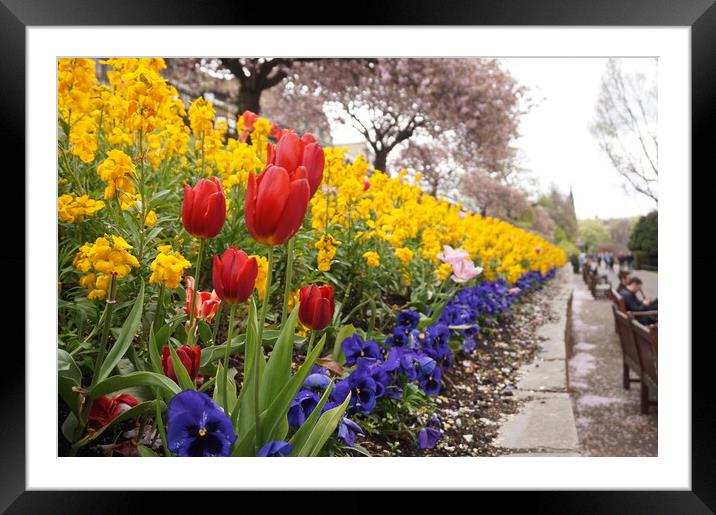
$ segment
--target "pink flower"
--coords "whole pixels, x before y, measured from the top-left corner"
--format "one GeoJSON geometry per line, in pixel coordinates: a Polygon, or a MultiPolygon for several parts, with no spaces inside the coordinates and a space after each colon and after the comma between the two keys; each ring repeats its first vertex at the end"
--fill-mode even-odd
{"type": "MultiPolygon", "coordinates": [[[[197,292],[194,306],[195,318],[200,319],[204,319],[208,322],[211,322],[218,309],[221,300],[213,289],[212,292],[197,292]]],[[[190,313],[192,296],[194,287],[194,278],[191,276],[185,276],[186,302],[185,310],[188,315],[190,313]]]]}
{"type": "Polygon", "coordinates": [[[437,258],[443,262],[453,265],[459,262],[464,260],[469,259],[469,254],[463,249],[454,249],[448,245],[444,245],[443,252],[437,254],[437,258]]]}
{"type": "Polygon", "coordinates": [[[464,259],[454,263],[452,263],[453,273],[451,277],[452,280],[457,283],[464,283],[482,273],[482,267],[476,267],[472,261],[468,259],[464,259]]]}

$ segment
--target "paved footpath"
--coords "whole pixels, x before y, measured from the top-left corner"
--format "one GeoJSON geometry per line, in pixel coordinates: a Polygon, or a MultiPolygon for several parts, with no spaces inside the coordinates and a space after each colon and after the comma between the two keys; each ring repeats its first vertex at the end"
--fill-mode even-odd
{"type": "Polygon", "coordinates": [[[571,400],[567,388],[565,336],[566,332],[568,308],[572,292],[571,267],[564,267],[559,271],[552,290],[551,307],[556,319],[541,326],[536,330],[541,342],[541,352],[533,362],[523,366],[520,371],[520,379],[516,386],[515,395],[525,401],[519,412],[504,423],[500,428],[497,440],[498,445],[507,451],[506,456],[528,456],[543,457],[580,456],[578,438],[571,400]]]}
{"type": "MultiPolygon", "coordinates": [[[[652,407],[649,415],[641,415],[640,410],[639,383],[633,383],[628,391],[622,388],[622,356],[618,338],[615,332],[610,299],[593,299],[582,279],[581,274],[572,274],[573,289],[571,325],[571,337],[567,341],[569,389],[571,396],[582,456],[658,456],[657,433],[657,407],[652,407]]],[[[633,274],[644,280],[643,290],[647,296],[656,297],[658,292],[657,273],[636,270],[633,274]]],[[[616,277],[611,275],[612,284],[616,286],[616,277]]]]}

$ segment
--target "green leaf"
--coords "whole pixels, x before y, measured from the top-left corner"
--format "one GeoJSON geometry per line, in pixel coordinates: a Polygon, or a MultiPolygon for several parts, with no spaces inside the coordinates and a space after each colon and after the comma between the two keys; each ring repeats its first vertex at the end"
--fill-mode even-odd
{"type": "Polygon", "coordinates": [[[203,320],[199,320],[198,327],[199,334],[201,338],[205,345],[207,345],[211,342],[212,338],[212,331],[209,325],[203,320]]]}
{"type": "Polygon", "coordinates": [[[169,349],[173,367],[179,385],[184,390],[196,390],[195,382],[193,381],[173,346],[169,345],[169,349]]]}
{"type": "Polygon", "coordinates": [[[153,371],[159,374],[163,373],[163,368],[161,362],[161,354],[158,345],[158,340],[157,335],[159,331],[155,335],[153,328],[153,322],[150,327],[149,338],[149,349],[150,359],[153,371]]]}
{"type": "Polygon", "coordinates": [[[143,445],[137,445],[137,449],[140,456],[141,457],[159,457],[159,455],[154,451],[148,447],[147,447],[143,445]]]}
{"type": "MultiPolygon", "coordinates": [[[[291,402],[309,375],[313,365],[322,351],[326,339],[324,335],[316,345],[297,372],[279,393],[267,409],[260,416],[262,432],[262,444],[272,440],[281,423],[286,417],[291,402]]],[[[252,423],[247,431],[239,432],[240,438],[235,444],[232,456],[253,456],[255,443],[255,423],[252,423]]],[[[240,416],[239,423],[244,418],[250,418],[246,416],[240,416]]],[[[242,404],[241,409],[243,414],[244,407],[242,404]]]]}
{"type": "Polygon", "coordinates": [[[215,381],[216,386],[213,392],[213,400],[223,409],[225,405],[226,389],[227,388],[226,381],[226,375],[224,372],[223,364],[220,361],[217,366],[215,381]]]}
{"type": "Polygon", "coordinates": [[[81,402],[81,398],[78,392],[73,391],[73,387],[81,387],[82,374],[71,355],[62,349],[58,349],[58,386],[59,394],[64,401],[70,408],[74,415],[79,416],[79,411],[81,402]]]}
{"type": "Polygon", "coordinates": [[[262,377],[259,391],[260,395],[260,401],[259,403],[261,411],[267,408],[269,403],[285,385],[290,380],[291,374],[291,366],[293,351],[293,339],[298,313],[299,305],[297,303],[283,327],[264,370],[262,377]]]}
{"type": "Polygon", "coordinates": [[[79,423],[78,417],[72,412],[70,412],[63,423],[61,427],[62,434],[68,442],[73,443],[75,439],[79,437],[79,435],[76,435],[79,423]]]}
{"type": "Polygon", "coordinates": [[[170,398],[182,391],[180,387],[173,381],[162,374],[158,374],[153,372],[144,371],[131,373],[123,376],[112,376],[100,382],[89,390],[89,397],[92,399],[127,388],[138,386],[144,386],[157,387],[161,391],[165,398],[170,398]]]}
{"type": "MultiPolygon", "coordinates": [[[[225,354],[226,344],[222,345],[214,345],[202,348],[200,360],[200,368],[203,368],[218,360],[222,360],[225,354]]],[[[233,341],[230,347],[230,353],[232,354],[245,346],[246,335],[237,335],[232,339],[233,341]]]]}
{"type": "Polygon", "coordinates": [[[142,281],[133,307],[122,327],[119,335],[112,348],[107,355],[99,368],[97,382],[99,382],[108,377],[119,361],[124,355],[131,344],[141,321],[144,293],[144,283],[142,281]]]}
{"type": "Polygon", "coordinates": [[[291,456],[299,456],[307,441],[317,421],[321,414],[321,410],[328,400],[331,392],[334,386],[334,382],[332,380],[324,392],[319,402],[309,416],[288,442],[292,445],[291,456]]]}
{"type": "Polygon", "coordinates": [[[351,336],[355,333],[356,329],[352,324],[348,324],[341,327],[336,336],[333,350],[332,354],[333,360],[342,365],[345,363],[345,356],[343,352],[341,347],[341,343],[347,338],[351,336]]]}
{"type": "Polygon", "coordinates": [[[232,420],[237,428],[239,434],[247,432],[255,423],[255,416],[254,373],[258,373],[260,385],[261,376],[265,363],[262,347],[257,344],[258,330],[257,309],[253,298],[251,298],[249,308],[245,354],[244,373],[244,377],[242,386],[238,401],[239,410],[234,410],[232,420]],[[258,351],[260,353],[259,360],[259,370],[255,372],[254,367],[255,358],[258,351]],[[239,418],[239,413],[243,414],[239,418]]]}
{"type": "Polygon", "coordinates": [[[350,392],[342,404],[324,413],[318,421],[308,437],[300,452],[297,456],[304,456],[313,457],[318,455],[328,439],[335,431],[347,407],[351,397],[350,392]]]}

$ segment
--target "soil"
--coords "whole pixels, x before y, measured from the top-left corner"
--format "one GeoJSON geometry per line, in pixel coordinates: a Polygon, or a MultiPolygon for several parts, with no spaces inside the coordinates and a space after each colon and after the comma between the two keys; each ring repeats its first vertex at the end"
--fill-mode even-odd
{"type": "MultiPolygon", "coordinates": [[[[509,415],[517,412],[523,402],[512,395],[518,371],[523,364],[531,361],[539,350],[539,338],[535,333],[536,328],[551,319],[556,319],[550,311],[549,300],[554,287],[548,283],[543,289],[530,295],[512,306],[511,315],[503,316],[496,327],[481,330],[476,348],[470,354],[458,353],[452,367],[445,373],[441,392],[433,398],[435,405],[435,412],[442,421],[443,435],[433,449],[422,450],[417,448],[411,435],[405,434],[390,438],[382,434],[376,434],[357,439],[359,443],[374,456],[495,456],[508,452],[498,447],[494,442],[501,424],[509,415]]],[[[418,416],[416,429],[426,425],[430,417],[428,413],[418,416]]]]}

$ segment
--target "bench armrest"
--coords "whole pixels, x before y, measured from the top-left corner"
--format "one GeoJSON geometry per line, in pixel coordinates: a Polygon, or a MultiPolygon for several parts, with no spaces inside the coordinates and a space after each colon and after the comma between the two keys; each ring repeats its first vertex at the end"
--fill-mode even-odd
{"type": "Polygon", "coordinates": [[[654,316],[658,316],[658,311],[656,310],[652,310],[650,311],[628,311],[627,313],[631,316],[635,317],[654,316]]]}

